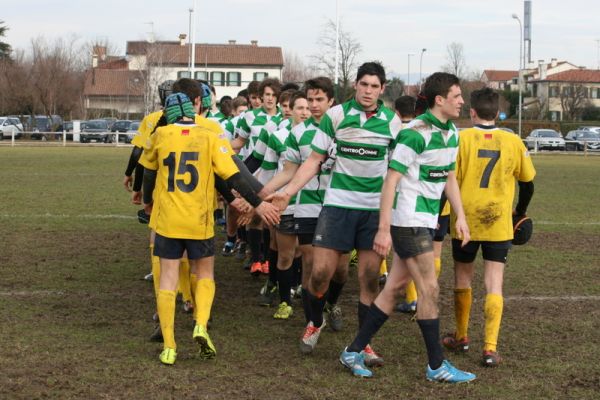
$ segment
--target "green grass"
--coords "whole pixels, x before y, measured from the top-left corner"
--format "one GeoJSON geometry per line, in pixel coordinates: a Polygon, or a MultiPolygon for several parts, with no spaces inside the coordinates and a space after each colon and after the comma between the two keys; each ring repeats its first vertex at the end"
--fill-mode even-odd
{"type": "MultiPolygon", "coordinates": [[[[470,333],[473,351],[465,355],[448,355],[455,364],[478,374],[477,382],[456,386],[429,383],[424,379],[425,355],[418,327],[404,315],[393,315],[372,343],[384,356],[387,364],[369,381],[352,378],[336,361],[340,350],[352,339],[356,329],[357,282],[355,269],[341,298],[347,326],[341,333],[325,331],[314,355],[303,358],[296,348],[304,324],[299,304],[291,321],[273,321],[272,310],[254,305],[262,281],[251,279],[237,261],[217,257],[217,295],[214,306],[211,334],[219,353],[213,361],[199,361],[191,335],[191,317],[178,311],[176,326],[179,357],[175,367],[162,367],[157,358],[162,346],[146,341],[153,328],[154,301],[151,284],[140,279],[149,269],[146,228],[134,219],[137,210],[120,184],[129,150],[121,148],[1,147],[0,224],[2,278],[0,282],[0,318],[2,349],[0,360],[0,398],[225,398],[296,399],[351,398],[597,398],[600,388],[600,367],[597,361],[600,282],[600,213],[596,211],[600,157],[541,155],[533,157],[537,170],[535,193],[529,212],[537,223],[532,242],[511,252],[505,278],[506,301],[499,348],[506,362],[496,371],[479,367],[483,322],[483,286],[480,270],[476,278],[470,333]],[[535,296],[595,296],[585,300],[535,300],[535,296]]],[[[446,244],[441,279],[440,307],[443,331],[453,330],[452,272],[449,248],[446,244]]]]}

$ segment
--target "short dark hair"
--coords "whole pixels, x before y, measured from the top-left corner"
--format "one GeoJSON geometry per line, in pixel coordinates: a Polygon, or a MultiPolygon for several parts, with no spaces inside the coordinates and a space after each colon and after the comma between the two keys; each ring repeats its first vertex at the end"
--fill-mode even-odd
{"type": "Polygon", "coordinates": [[[334,87],[333,83],[331,79],[327,77],[316,77],[305,81],[303,90],[308,94],[308,90],[322,90],[326,95],[329,100],[334,98],[334,87]]]}
{"type": "Polygon", "coordinates": [[[377,76],[382,86],[386,83],[386,76],[384,67],[378,62],[366,62],[361,65],[358,69],[357,73],[356,82],[357,82],[365,75],[373,75],[377,76]]]}
{"type": "Polygon", "coordinates": [[[435,99],[437,95],[446,98],[452,86],[456,85],[460,85],[460,80],[456,75],[444,72],[436,72],[427,78],[423,86],[423,93],[427,100],[428,106],[431,110],[435,104],[435,99]]]}
{"type": "Polygon", "coordinates": [[[230,96],[227,96],[227,98],[221,98],[220,102],[219,103],[219,108],[222,114],[223,114],[228,118],[232,116],[233,109],[232,100],[230,96]]]}
{"type": "Polygon", "coordinates": [[[266,78],[260,83],[259,87],[259,91],[258,93],[261,98],[264,94],[265,89],[268,87],[272,89],[274,93],[276,98],[279,98],[279,96],[281,92],[281,85],[280,81],[276,78],[266,78]]]}
{"type": "Polygon", "coordinates": [[[245,100],[249,100],[248,93],[248,89],[244,89],[240,91],[239,91],[237,95],[237,97],[243,97],[247,99],[245,100]]]}
{"type": "Polygon", "coordinates": [[[193,105],[196,99],[201,95],[201,91],[196,80],[194,80],[187,78],[181,78],[174,82],[172,90],[173,90],[173,93],[180,92],[186,94],[192,103],[193,105]]]}
{"type": "Polygon", "coordinates": [[[290,108],[293,108],[295,104],[295,102],[299,99],[307,99],[306,93],[302,91],[295,91],[290,98],[289,103],[290,108]]]}
{"type": "Polygon", "coordinates": [[[291,98],[298,90],[290,89],[280,92],[279,99],[278,99],[280,104],[290,100],[291,98]]]}
{"type": "Polygon", "coordinates": [[[292,90],[296,90],[296,91],[300,89],[300,86],[297,84],[293,82],[289,82],[284,84],[281,86],[281,91],[284,92],[284,91],[292,89],[292,90]]]}
{"type": "Polygon", "coordinates": [[[428,107],[428,102],[423,92],[420,92],[417,97],[416,99],[415,106],[415,115],[417,116],[422,114],[425,113],[428,107]]]}
{"type": "Polygon", "coordinates": [[[416,99],[411,96],[405,95],[401,96],[395,100],[394,105],[395,110],[399,113],[402,118],[411,117],[415,117],[415,109],[416,99]]]}
{"type": "Polygon", "coordinates": [[[237,97],[233,99],[232,104],[234,110],[241,106],[248,106],[248,100],[246,97],[242,96],[237,96],[237,97]]]}
{"type": "Polygon", "coordinates": [[[478,117],[488,121],[495,120],[499,110],[499,94],[490,88],[484,88],[482,89],[476,90],[471,93],[471,106],[476,112],[478,117]]]}
{"type": "Polygon", "coordinates": [[[259,89],[260,83],[259,81],[254,80],[249,83],[247,89],[248,96],[253,95],[259,95],[260,93],[259,89]]]}

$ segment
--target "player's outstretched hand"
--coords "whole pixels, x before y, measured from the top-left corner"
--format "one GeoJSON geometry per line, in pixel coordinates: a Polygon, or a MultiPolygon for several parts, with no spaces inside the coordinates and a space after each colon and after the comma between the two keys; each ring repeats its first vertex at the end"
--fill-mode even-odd
{"type": "Polygon", "coordinates": [[[373,243],[373,249],[376,253],[385,258],[388,255],[392,245],[391,234],[389,230],[378,230],[373,243]]]}
{"type": "Polygon", "coordinates": [[[464,247],[470,240],[470,231],[465,219],[463,218],[457,218],[455,226],[457,235],[459,239],[462,239],[461,247],[464,247]]]}
{"type": "Polygon", "coordinates": [[[123,184],[126,191],[130,192],[132,191],[133,177],[131,176],[124,176],[123,180],[123,184]]]}
{"type": "Polygon", "coordinates": [[[265,201],[262,201],[255,209],[256,213],[263,219],[263,221],[270,225],[274,225],[279,224],[280,220],[280,212],[278,208],[272,204],[265,201]]]}
{"type": "Polygon", "coordinates": [[[253,208],[248,212],[243,214],[239,215],[236,221],[239,227],[240,226],[241,227],[246,225],[250,223],[255,215],[255,212],[253,208]]]}
{"type": "Polygon", "coordinates": [[[283,192],[278,192],[268,196],[263,200],[267,201],[271,201],[272,204],[281,212],[283,212],[287,207],[289,203],[290,197],[287,193],[283,192]]]}
{"type": "Polygon", "coordinates": [[[133,192],[132,193],[132,203],[138,205],[142,204],[142,192],[140,191],[135,191],[133,192]]]}
{"type": "Polygon", "coordinates": [[[243,214],[250,213],[253,209],[251,205],[244,199],[240,197],[233,199],[233,201],[229,204],[241,213],[243,214]]]}

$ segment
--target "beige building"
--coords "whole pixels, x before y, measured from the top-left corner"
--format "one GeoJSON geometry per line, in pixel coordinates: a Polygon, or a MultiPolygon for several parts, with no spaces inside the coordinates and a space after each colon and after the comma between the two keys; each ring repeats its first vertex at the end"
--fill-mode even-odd
{"type": "MultiPolygon", "coordinates": [[[[126,57],[107,57],[103,48],[96,49],[93,59],[93,68],[87,72],[84,93],[85,108],[89,110],[114,110],[120,114],[145,114],[157,108],[159,104],[157,88],[160,83],[166,80],[175,80],[182,77],[192,77],[190,72],[191,46],[182,39],[181,41],[163,41],[151,43],[144,41],[128,41],[126,48],[126,57]]],[[[234,97],[253,80],[261,80],[268,76],[282,79],[283,55],[281,47],[273,47],[259,46],[257,41],[253,41],[249,44],[239,44],[231,39],[228,44],[196,44],[195,53],[195,69],[192,78],[206,80],[215,86],[218,99],[225,95],[234,97]]]]}

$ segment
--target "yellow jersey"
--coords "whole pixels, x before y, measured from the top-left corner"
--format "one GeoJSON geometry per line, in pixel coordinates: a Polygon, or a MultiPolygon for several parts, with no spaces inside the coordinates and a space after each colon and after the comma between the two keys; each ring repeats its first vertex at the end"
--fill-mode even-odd
{"type": "MultiPolygon", "coordinates": [[[[520,138],[514,134],[496,128],[479,125],[460,132],[460,141],[456,164],[456,174],[461,193],[461,197],[472,240],[477,241],[504,241],[513,239],[512,212],[516,181],[528,182],[534,179],[536,172],[528,152],[520,138]]],[[[451,234],[453,238],[457,238],[454,227],[457,216],[452,212],[451,234]]]]}
{"type": "Polygon", "coordinates": [[[144,146],[144,151],[139,161],[145,168],[157,171],[156,187],[153,194],[154,204],[149,225],[161,235],[170,238],[193,239],[208,239],[214,236],[214,204],[215,192],[214,173],[226,180],[239,171],[232,158],[233,152],[212,130],[190,122],[172,124],[158,128],[149,138],[144,146]]]}
{"type": "Polygon", "coordinates": [[[153,131],[164,111],[160,110],[147,115],[144,117],[140,124],[138,129],[138,133],[134,136],[131,142],[133,145],[138,147],[143,148],[148,138],[153,131]]]}

